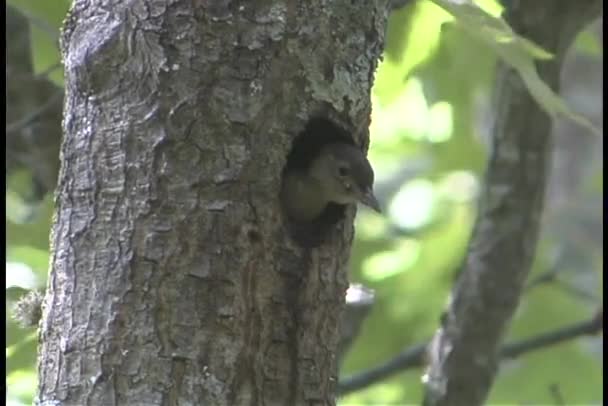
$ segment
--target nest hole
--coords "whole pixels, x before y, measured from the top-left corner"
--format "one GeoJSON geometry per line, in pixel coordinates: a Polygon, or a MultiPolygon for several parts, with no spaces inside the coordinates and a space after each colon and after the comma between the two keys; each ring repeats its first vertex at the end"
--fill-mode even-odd
{"type": "MultiPolygon", "coordinates": [[[[336,142],[341,142],[356,145],[350,133],[329,119],[322,117],[316,117],[309,120],[304,129],[295,139],[290,152],[287,157],[286,164],[283,171],[283,175],[290,171],[298,171],[307,170],[313,161],[319,154],[324,146],[336,142]]],[[[314,220],[307,222],[298,222],[286,216],[287,226],[294,241],[304,247],[315,247],[320,245],[324,242],[334,225],[344,218],[346,206],[334,203],[329,203],[320,215],[314,220]]]]}

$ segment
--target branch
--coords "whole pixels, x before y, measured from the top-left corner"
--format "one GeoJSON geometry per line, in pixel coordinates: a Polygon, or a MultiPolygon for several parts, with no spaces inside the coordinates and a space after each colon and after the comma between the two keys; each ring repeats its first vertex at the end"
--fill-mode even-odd
{"type": "MultiPolygon", "coordinates": [[[[454,288],[443,322],[429,347],[429,368],[426,374],[425,406],[456,405],[478,406],[484,403],[494,380],[499,362],[501,342],[518,305],[536,249],[551,158],[552,132],[552,121],[530,94],[519,76],[505,64],[499,66],[496,82],[496,114],[484,187],[480,196],[479,213],[461,275],[454,288]]],[[[602,5],[601,0],[590,0],[574,2],[563,0],[548,0],[540,2],[511,2],[506,15],[507,20],[514,30],[555,55],[554,59],[537,63],[538,75],[552,90],[558,92],[560,75],[564,55],[581,28],[599,15],[602,5]]]]}
{"type": "Polygon", "coordinates": [[[21,131],[40,117],[54,108],[62,101],[63,97],[63,90],[57,90],[50,98],[41,105],[32,111],[27,112],[24,117],[22,117],[13,122],[7,124],[5,130],[6,133],[9,133],[21,131]]]}
{"type": "Polygon", "coordinates": [[[589,320],[568,325],[561,328],[526,339],[508,344],[501,350],[500,354],[501,358],[514,358],[531,351],[544,348],[577,338],[583,336],[596,335],[603,331],[603,311],[599,311],[594,317],[589,320]]]}
{"type": "Polygon", "coordinates": [[[399,372],[409,369],[423,366],[425,353],[428,343],[418,344],[408,348],[384,364],[368,370],[340,380],[338,387],[338,395],[344,395],[359,390],[371,385],[399,372]]]}
{"type": "Polygon", "coordinates": [[[527,284],[524,289],[524,292],[528,292],[541,285],[550,285],[577,299],[583,300],[589,303],[596,303],[599,299],[596,295],[586,290],[584,290],[574,285],[559,278],[559,268],[555,266],[543,272],[536,277],[527,284]]]}
{"type": "MultiPolygon", "coordinates": [[[[500,352],[500,358],[505,359],[512,359],[529,352],[545,348],[584,336],[595,335],[602,332],[603,326],[602,311],[599,311],[592,319],[567,325],[551,331],[505,345],[500,352]]],[[[412,346],[384,364],[341,380],[338,388],[339,394],[344,395],[364,388],[405,370],[420,367],[424,365],[425,352],[430,342],[412,346]]]]}

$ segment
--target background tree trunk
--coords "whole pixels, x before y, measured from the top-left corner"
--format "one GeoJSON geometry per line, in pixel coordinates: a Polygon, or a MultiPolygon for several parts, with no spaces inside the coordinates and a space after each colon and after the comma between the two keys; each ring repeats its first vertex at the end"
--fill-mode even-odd
{"type": "Polygon", "coordinates": [[[387,12],[385,1],[358,2],[338,1],[329,6],[293,1],[248,3],[212,2],[175,3],[142,0],[108,5],[76,0],[66,21],[62,41],[66,89],[56,217],[52,235],[53,255],[40,337],[38,404],[75,405],[270,405],[335,404],[337,328],[347,286],[346,266],[352,238],[354,209],[347,210],[319,248],[303,249],[289,238],[278,200],[281,174],[291,144],[311,116],[324,115],[349,131],[358,145],[367,146],[372,79],[383,41],[387,12]]]}
{"type": "MultiPolygon", "coordinates": [[[[479,206],[479,212],[463,270],[453,290],[451,299],[443,321],[430,346],[430,365],[427,375],[425,405],[480,405],[485,402],[498,368],[500,344],[516,309],[535,254],[552,152],[552,120],[535,101],[516,72],[503,64],[499,66],[496,84],[496,117],[492,132],[491,149],[479,206]]],[[[552,60],[537,64],[539,75],[553,90],[558,91],[560,74],[564,56],[576,36],[586,25],[601,15],[602,2],[597,0],[570,2],[566,0],[551,0],[540,2],[507,2],[505,19],[517,33],[546,49],[555,56],[552,60]]]]}

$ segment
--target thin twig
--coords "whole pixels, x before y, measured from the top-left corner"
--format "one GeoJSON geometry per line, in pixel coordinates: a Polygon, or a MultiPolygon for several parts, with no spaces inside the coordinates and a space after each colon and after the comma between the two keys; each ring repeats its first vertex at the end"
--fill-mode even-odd
{"type": "Polygon", "coordinates": [[[62,62],[58,62],[50,66],[43,71],[35,75],[34,74],[34,78],[39,79],[48,77],[51,73],[60,68],[63,66],[62,62]]]}
{"type": "Polygon", "coordinates": [[[27,10],[18,7],[18,11],[28,20],[31,25],[40,29],[51,36],[54,41],[58,38],[59,31],[48,23],[48,22],[40,18],[27,10]]]}
{"type": "Polygon", "coordinates": [[[424,362],[424,357],[428,343],[413,345],[384,364],[379,366],[346,378],[340,381],[338,389],[338,394],[346,394],[371,385],[391,375],[408,369],[422,366],[424,362]]]}
{"type": "Polygon", "coordinates": [[[549,386],[549,391],[551,395],[554,400],[556,406],[565,406],[566,404],[564,400],[564,398],[561,392],[559,385],[555,383],[554,383],[549,386]]]}
{"type": "Polygon", "coordinates": [[[24,71],[11,71],[7,72],[7,80],[13,80],[17,81],[22,80],[26,80],[30,81],[35,80],[48,79],[49,75],[58,69],[63,67],[63,63],[59,62],[50,66],[41,72],[36,74],[30,70],[24,71]]]}
{"type": "Polygon", "coordinates": [[[11,123],[6,125],[6,133],[16,132],[21,130],[34,121],[43,114],[49,109],[63,97],[63,91],[56,91],[46,102],[36,109],[23,117],[11,123]]]}
{"type": "MultiPolygon", "coordinates": [[[[501,358],[515,358],[525,353],[545,348],[556,344],[583,336],[599,334],[603,329],[602,310],[592,318],[593,319],[568,325],[542,334],[505,345],[501,351],[501,358]]],[[[367,387],[399,372],[412,368],[423,367],[425,354],[428,343],[413,345],[384,364],[341,380],[338,391],[342,395],[367,387]]]]}
{"type": "Polygon", "coordinates": [[[577,299],[581,299],[589,303],[596,303],[600,300],[596,295],[559,278],[558,268],[555,267],[540,274],[529,282],[524,289],[524,292],[528,292],[544,284],[550,284],[551,286],[561,290],[565,293],[577,299]]]}

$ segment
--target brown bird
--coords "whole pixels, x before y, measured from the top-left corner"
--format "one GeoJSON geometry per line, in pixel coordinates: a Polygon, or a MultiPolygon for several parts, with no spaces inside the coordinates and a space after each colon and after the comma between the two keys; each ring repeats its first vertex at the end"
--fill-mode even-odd
{"type": "Polygon", "coordinates": [[[293,220],[300,222],[308,222],[316,219],[330,202],[341,204],[351,204],[359,202],[381,213],[379,204],[373,192],[374,173],[372,167],[362,151],[352,145],[345,143],[332,143],[323,147],[320,152],[307,169],[300,169],[288,171],[284,176],[281,194],[281,199],[288,216],[293,220]]]}

